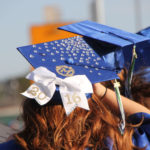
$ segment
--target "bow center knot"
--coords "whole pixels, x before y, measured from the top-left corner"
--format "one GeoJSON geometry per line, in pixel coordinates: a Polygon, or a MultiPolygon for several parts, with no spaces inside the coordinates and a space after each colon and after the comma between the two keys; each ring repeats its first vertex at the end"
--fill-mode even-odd
{"type": "Polygon", "coordinates": [[[63,79],[56,77],[55,82],[56,85],[63,86],[63,79]]]}

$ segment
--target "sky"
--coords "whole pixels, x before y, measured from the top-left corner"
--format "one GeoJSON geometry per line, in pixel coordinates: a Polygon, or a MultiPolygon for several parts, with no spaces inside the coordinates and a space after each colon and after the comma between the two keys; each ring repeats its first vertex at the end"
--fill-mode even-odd
{"type": "MultiPolygon", "coordinates": [[[[23,76],[29,71],[30,66],[27,62],[16,49],[17,47],[24,46],[30,44],[30,27],[33,25],[45,24],[44,10],[45,6],[56,6],[60,8],[61,14],[61,19],[63,22],[72,21],[92,20],[91,16],[91,7],[94,0],[0,0],[0,69],[1,67],[0,76],[0,81],[4,81],[13,78],[23,76]]],[[[150,1],[148,0],[104,0],[105,12],[105,24],[114,27],[122,29],[134,33],[143,28],[150,26],[150,1]],[[136,22],[135,3],[138,1],[140,2],[140,11],[141,20],[139,26],[136,22]]]]}

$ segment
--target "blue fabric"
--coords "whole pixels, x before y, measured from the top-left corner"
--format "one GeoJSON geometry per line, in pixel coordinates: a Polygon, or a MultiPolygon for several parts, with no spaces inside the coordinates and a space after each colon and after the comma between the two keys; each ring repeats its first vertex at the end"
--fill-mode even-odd
{"type": "Polygon", "coordinates": [[[144,29],[139,31],[138,33],[137,31],[137,34],[142,35],[149,37],[150,37],[150,27],[148,27],[144,29]]]}
{"type": "Polygon", "coordinates": [[[24,150],[20,147],[22,146],[20,146],[13,140],[3,143],[0,143],[0,150],[24,150]]]}
{"type": "MultiPolygon", "coordinates": [[[[139,71],[141,67],[150,67],[150,60],[149,62],[150,58],[150,41],[149,41],[146,47],[142,48],[139,48],[137,51],[138,59],[136,61],[136,66],[135,71],[139,71]]],[[[150,38],[150,27],[146,28],[138,32],[137,34],[150,38]]]]}
{"type": "MultiPolygon", "coordinates": [[[[141,127],[135,128],[135,132],[134,132],[132,140],[135,146],[142,147],[140,148],[147,146],[146,149],[146,150],[150,150],[150,114],[142,113],[138,113],[131,115],[129,118],[130,123],[135,124],[139,123],[143,120],[142,124],[139,126],[141,127]]],[[[4,143],[0,144],[0,150],[22,150],[20,146],[16,144],[14,140],[4,143]]],[[[113,142],[108,136],[104,142],[106,146],[108,149],[109,150],[113,150],[113,142]]],[[[90,150],[90,148],[86,148],[86,150],[90,150]]]]}
{"type": "Polygon", "coordinates": [[[146,146],[146,150],[150,150],[150,114],[142,113],[138,113],[136,114],[135,114],[131,116],[130,116],[129,120],[130,119],[132,123],[137,124],[135,123],[140,123],[142,120],[142,123],[140,127],[139,128],[135,128],[135,131],[133,137],[133,141],[134,145],[139,146],[137,147],[142,147],[146,146]]]}
{"type": "Polygon", "coordinates": [[[82,21],[80,22],[67,25],[57,28],[59,29],[71,32],[95,39],[100,41],[105,42],[122,47],[128,46],[134,44],[142,45],[148,40],[150,40],[149,38],[135,34],[128,32],[115,28],[110,27],[105,25],[99,24],[98,23],[86,20],[87,21],[82,21]]]}

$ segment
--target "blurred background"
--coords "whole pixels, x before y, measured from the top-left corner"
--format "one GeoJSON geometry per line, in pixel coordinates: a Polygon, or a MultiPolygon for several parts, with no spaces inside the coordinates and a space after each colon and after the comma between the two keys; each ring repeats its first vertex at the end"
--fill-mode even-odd
{"type": "MultiPolygon", "coordinates": [[[[71,23],[86,20],[90,20],[94,21],[131,32],[135,33],[144,28],[150,26],[150,0],[37,0],[0,0],[0,69],[1,67],[0,76],[0,123],[4,124],[14,129],[19,130],[22,126],[22,122],[20,118],[21,110],[21,104],[24,98],[24,97],[19,94],[24,91],[29,85],[29,81],[24,78],[27,73],[31,70],[31,66],[27,62],[16,49],[18,47],[27,45],[55,40],[69,37],[74,35],[67,33],[64,31],[58,31],[56,27],[71,23]]],[[[0,125],[0,130],[2,127],[0,125]]],[[[0,132],[1,135],[1,129],[0,132]]]]}

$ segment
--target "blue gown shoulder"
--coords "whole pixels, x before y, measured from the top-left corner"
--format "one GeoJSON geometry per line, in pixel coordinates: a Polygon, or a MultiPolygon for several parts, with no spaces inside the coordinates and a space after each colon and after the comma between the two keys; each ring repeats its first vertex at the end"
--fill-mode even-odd
{"type": "Polygon", "coordinates": [[[23,150],[23,148],[21,148],[21,146],[16,143],[15,140],[11,140],[3,143],[0,143],[0,150],[23,150]]]}
{"type": "Polygon", "coordinates": [[[146,150],[150,150],[150,114],[144,113],[140,112],[142,113],[137,113],[130,116],[129,115],[129,119],[130,123],[135,124],[141,123],[139,127],[135,127],[133,136],[132,140],[134,145],[143,148],[141,147],[146,147],[146,150]]]}

